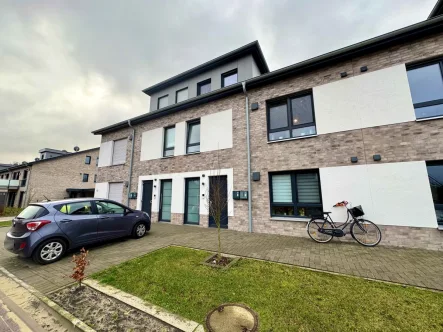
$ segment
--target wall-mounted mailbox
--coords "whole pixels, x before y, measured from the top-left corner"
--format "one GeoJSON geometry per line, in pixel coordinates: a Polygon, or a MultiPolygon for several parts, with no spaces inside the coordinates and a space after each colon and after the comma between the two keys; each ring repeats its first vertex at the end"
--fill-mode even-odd
{"type": "Polygon", "coordinates": [[[253,172],[252,175],[252,180],[255,181],[260,181],[260,172],[253,172]]]}
{"type": "Polygon", "coordinates": [[[245,200],[249,199],[248,198],[248,191],[240,191],[240,199],[245,200]]]}
{"type": "Polygon", "coordinates": [[[251,110],[254,111],[259,109],[259,105],[258,102],[255,102],[251,104],[251,110]]]}
{"type": "Polygon", "coordinates": [[[137,192],[133,192],[129,193],[129,199],[136,199],[137,197],[137,192]]]}
{"type": "Polygon", "coordinates": [[[233,199],[236,200],[240,200],[240,191],[233,191],[233,199]]]}

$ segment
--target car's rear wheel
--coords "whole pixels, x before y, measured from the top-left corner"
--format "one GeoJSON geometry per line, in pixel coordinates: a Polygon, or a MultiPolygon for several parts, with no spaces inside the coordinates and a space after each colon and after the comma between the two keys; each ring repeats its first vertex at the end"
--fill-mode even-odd
{"type": "Polygon", "coordinates": [[[140,222],[135,225],[132,232],[132,236],[135,238],[140,238],[144,236],[146,234],[147,230],[146,226],[144,223],[140,222]]]}
{"type": "Polygon", "coordinates": [[[32,257],[35,262],[41,264],[49,264],[57,261],[62,258],[66,251],[67,247],[66,243],[64,240],[57,238],[51,239],[46,240],[39,245],[33,253],[32,257]]]}

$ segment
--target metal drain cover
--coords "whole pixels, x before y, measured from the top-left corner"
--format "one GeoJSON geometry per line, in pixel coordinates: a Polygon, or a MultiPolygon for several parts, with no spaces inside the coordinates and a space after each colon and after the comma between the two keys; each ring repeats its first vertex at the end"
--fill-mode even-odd
{"type": "Polygon", "coordinates": [[[258,330],[258,315],[251,309],[245,305],[232,303],[224,304],[216,308],[209,313],[206,318],[206,326],[209,332],[254,332],[258,330]]]}

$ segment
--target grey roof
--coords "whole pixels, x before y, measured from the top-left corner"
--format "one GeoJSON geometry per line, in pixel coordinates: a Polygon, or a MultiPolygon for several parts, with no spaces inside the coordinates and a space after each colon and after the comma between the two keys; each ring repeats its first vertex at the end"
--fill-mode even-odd
{"type": "Polygon", "coordinates": [[[443,0],[438,0],[428,17],[428,19],[430,19],[439,16],[439,15],[443,14],[443,0]]]}
{"type": "MultiPolygon", "coordinates": [[[[352,45],[279,69],[244,81],[247,89],[264,85],[294,75],[311,71],[317,68],[329,65],[384,48],[388,47],[396,43],[413,39],[443,31],[443,15],[408,26],[352,45]]],[[[227,87],[216,90],[161,109],[156,111],[151,112],[93,131],[95,135],[102,134],[129,127],[128,122],[132,124],[140,123],[212,101],[222,98],[229,95],[242,92],[242,82],[227,87]]]]}
{"type": "Polygon", "coordinates": [[[142,90],[146,94],[150,95],[155,92],[163,89],[169,86],[179,82],[187,78],[192,77],[216,67],[217,67],[249,54],[253,56],[259,69],[262,74],[270,72],[258,41],[255,41],[216,58],[168,79],[142,90]]]}

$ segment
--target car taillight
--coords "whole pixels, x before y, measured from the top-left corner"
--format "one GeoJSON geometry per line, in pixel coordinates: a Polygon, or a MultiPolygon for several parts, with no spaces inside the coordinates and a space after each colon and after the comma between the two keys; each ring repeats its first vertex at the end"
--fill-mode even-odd
{"type": "Polygon", "coordinates": [[[39,229],[45,225],[51,222],[52,221],[46,220],[39,220],[41,221],[28,222],[26,225],[27,229],[30,231],[35,231],[39,229]]]}

